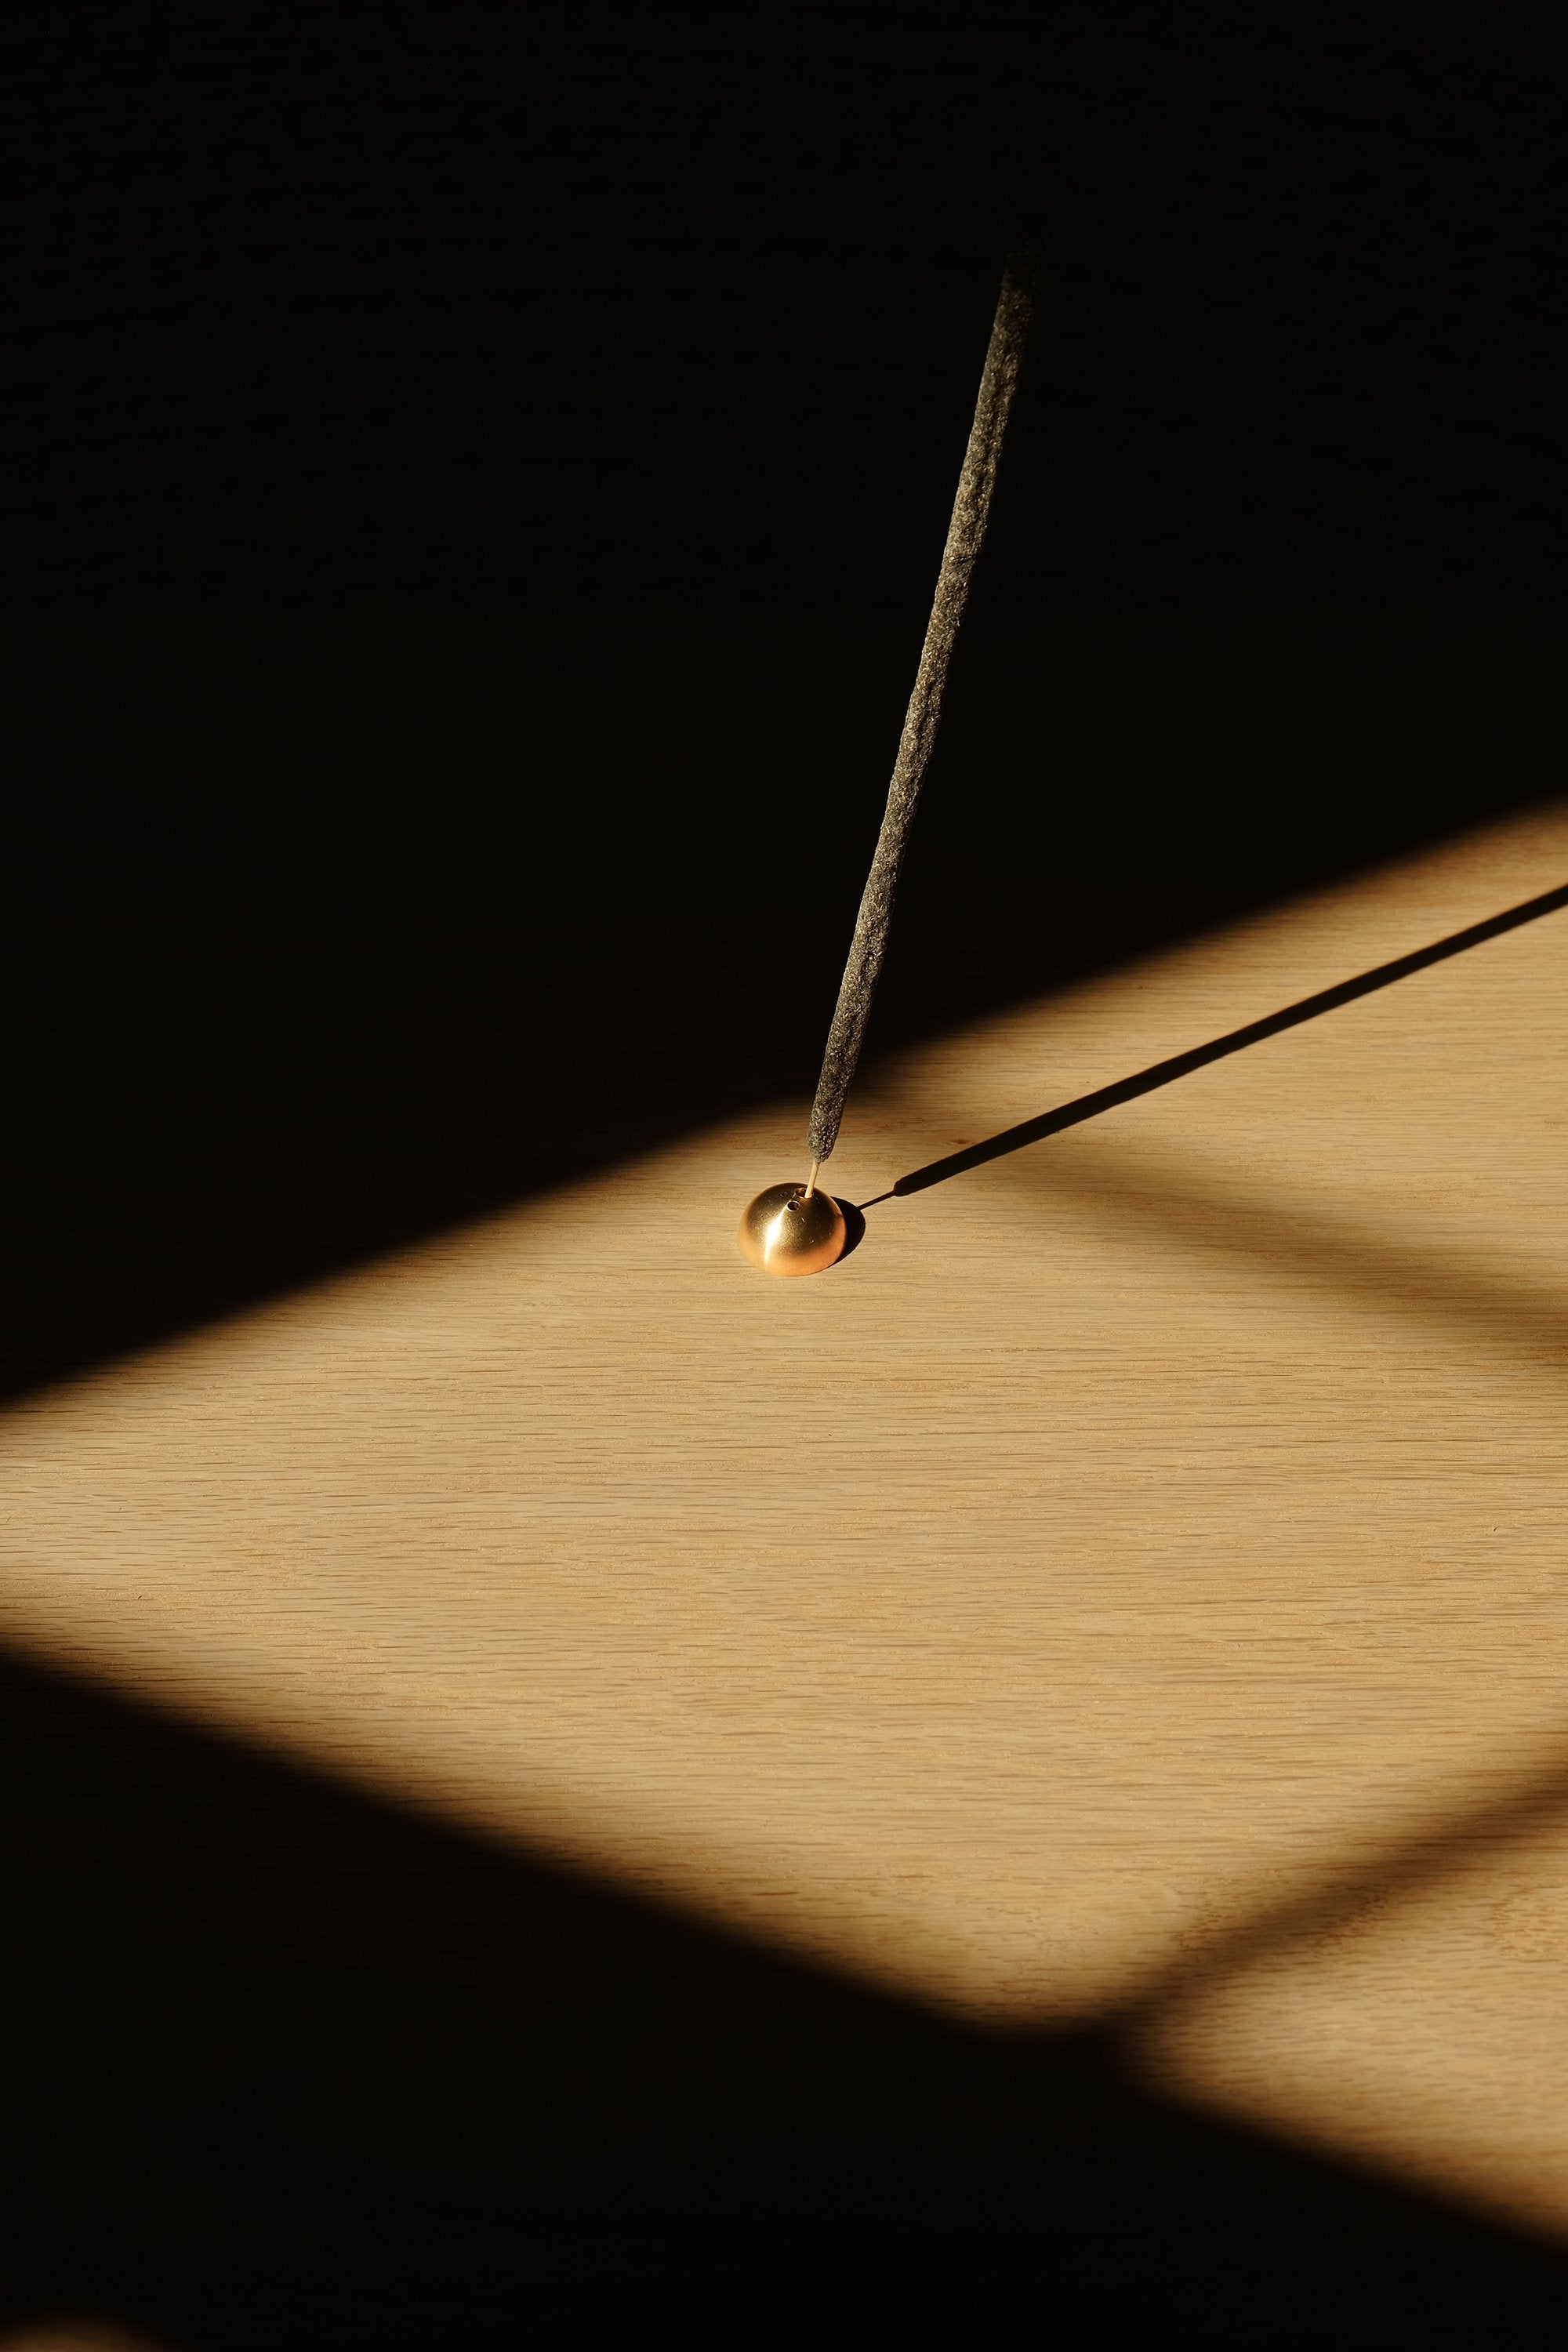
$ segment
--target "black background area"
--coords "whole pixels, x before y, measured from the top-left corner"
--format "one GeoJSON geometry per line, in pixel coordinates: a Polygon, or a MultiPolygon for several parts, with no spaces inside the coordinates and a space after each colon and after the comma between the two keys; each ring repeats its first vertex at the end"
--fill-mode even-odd
{"type": "MultiPolygon", "coordinates": [[[[880,1053],[1554,792],[1563,771],[1561,257],[1550,77],[1498,40],[1100,10],[805,9],[752,26],[735,12],[587,10],[567,32],[461,10],[111,11],[59,4],[7,13],[0,100],[17,204],[5,258],[4,672],[5,1390],[11,1396],[781,1096],[809,1093],[914,658],[1005,242],[1019,200],[1046,220],[1042,314],[872,1034],[880,1053]]],[[[1163,2106],[1122,2080],[1109,2040],[991,2042],[16,1662],[4,1675],[5,2308],[97,2307],[163,2330],[175,2347],[521,2337],[564,2296],[569,2327],[616,2300],[750,2336],[793,2298],[1027,2286],[1026,2325],[1349,2335],[1371,2314],[1510,2314],[1562,2289],[1556,2256],[1351,2174],[1163,2106]]]]}
{"type": "Polygon", "coordinates": [[[422,605],[708,600],[919,606],[930,592],[1004,247],[1020,206],[1046,231],[1039,323],[981,593],[1006,604],[1183,600],[1483,606],[1561,603],[1563,215],[1555,59],[1516,25],[1325,23],[1299,13],[1059,5],[803,5],[763,19],[731,8],[587,6],[558,25],[542,13],[356,5],[300,14],[18,0],[6,13],[0,102],[14,205],[0,274],[5,331],[0,575],[24,601],[411,597],[422,605]]]}

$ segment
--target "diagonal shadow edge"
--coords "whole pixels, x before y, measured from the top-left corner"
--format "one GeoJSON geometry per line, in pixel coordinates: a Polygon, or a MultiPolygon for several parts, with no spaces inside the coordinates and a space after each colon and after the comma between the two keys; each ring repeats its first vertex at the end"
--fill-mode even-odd
{"type": "Polygon", "coordinates": [[[1568,885],[1563,885],[1275,1012],[1244,1026],[1017,1125],[898,1178],[888,1192],[860,1205],[864,1210],[889,1198],[904,1198],[1032,1145],[1182,1079],[1211,1065],[1384,989],[1488,941],[1568,907],[1568,885]]]}
{"type": "MultiPolygon", "coordinates": [[[[226,1777],[259,1771],[279,1787],[286,1811],[322,1801],[346,1818],[408,1824],[406,1833],[448,1851],[460,1873],[522,1873],[518,1890],[530,1908],[535,1886],[549,1904],[583,1908],[596,1938],[606,1929],[641,1980],[643,1946],[685,1975],[694,1952],[702,1974],[740,1969],[739,1998],[746,2013],[760,1998],[769,2043],[784,2033],[775,2059],[794,2079],[790,2063],[825,2036],[802,2118],[809,2136],[820,2096],[830,2093],[829,2108],[867,2095],[852,2082],[835,2087],[840,2066],[864,2045],[897,2091],[886,2117],[861,2116],[838,2157],[863,2162],[889,2123],[907,2133],[919,2117],[910,2178],[900,2179],[900,2195],[942,2199],[968,2173],[993,2198],[1005,2187],[1006,2165],[1019,2163],[1035,2192],[1047,2140],[1058,2152],[1045,2168],[1055,2194],[1067,2195],[1070,2178],[1051,2166],[1070,2163],[1079,2193],[1090,2201],[1108,2191],[1111,2164],[1126,2199],[1128,2165],[1147,2189],[1169,2197],[1163,2166],[1193,2168],[1200,2208],[1220,2189],[1277,2200],[1282,2216],[1305,2200],[1304,2225],[1322,2224],[1321,2199],[1341,2200],[1362,2261],[1373,2248],[1367,2224],[1384,2221],[1396,2252],[1414,2229],[1430,2257],[1454,2234],[1454,2247],[1546,2264],[1540,2278],[1562,2277],[1563,2249],[1556,2231],[1360,2158],[1302,2145],[1275,2126],[1230,2119],[1184,2091],[1149,2080],[1141,2031],[1156,2022],[1168,1997],[1324,1917],[1353,1914],[1391,1878],[1406,1885],[1440,1871],[1445,1843],[1528,1831],[1557,1812],[1568,1792],[1561,1753],[1542,1771],[1445,1822],[1439,1819],[1329,1885],[1261,1911],[1129,1998],[1070,2021],[998,2023],[958,2017],[923,2000],[866,1983],[830,1962],[774,1948],[751,1932],[699,1919],[642,1889],[633,1891],[483,1830],[439,1820],[257,1743],[231,1728],[196,1723],[146,1695],[100,1686],[75,1671],[0,1644],[0,1681],[16,1671],[86,1706],[104,1705],[155,1738],[219,1764],[218,1785],[204,1801],[224,1811],[226,1777]],[[952,2136],[952,2173],[923,2177],[939,2143],[952,2136]],[[991,2160],[977,2164],[990,2129],[1003,2132],[991,2160]]],[[[789,2205],[795,2226],[807,2210],[819,2224],[833,2201],[837,2171],[789,2205]]],[[[555,2150],[559,2194],[581,2188],[577,2168],[555,2150]]],[[[742,2054],[719,2023],[717,2053],[727,2075],[742,2054]]],[[[496,1932],[486,1900],[467,1923],[489,1942],[496,1932]]],[[[650,2030],[667,2031],[673,2024],[649,1985],[650,2030]]],[[[619,2188],[640,2210],[648,2203],[647,2187],[637,2190],[635,2166],[619,2188]]],[[[866,2223],[863,2183],[846,2208],[866,2223]]],[[[1124,2209],[1111,2221],[1124,2232],[1133,2217],[1124,2209]]],[[[705,2015],[716,1987],[709,1984],[699,2003],[705,2015]]],[[[505,1982],[519,1994],[509,1956],[505,1982]]]]}
{"type": "MultiPolygon", "coordinates": [[[[1557,1831],[1568,1817],[1568,1749],[1559,1747],[1512,1775],[1504,1788],[1443,1812],[1435,1807],[1425,1825],[1408,1824],[1359,1863],[1324,1871],[1315,1883],[1255,1906],[1162,1966],[1100,2013],[1095,2022],[1125,2080],[1202,2111],[1259,2128],[1262,2120],[1219,2086],[1209,2087],[1183,2068],[1178,2053],[1180,2034],[1232,1989],[1246,1987],[1266,1970],[1303,1960],[1310,1971],[1327,1940],[1370,1925],[1399,1928],[1401,1914],[1487,1858],[1557,1831]]],[[[1564,2233],[1558,2216],[1523,2210],[1513,2189],[1487,2180],[1485,2149],[1467,2181],[1441,2177],[1394,2149],[1357,2148],[1332,2135],[1283,2126],[1277,2117],[1271,2128],[1288,2130],[1291,2146],[1316,2146],[1354,2172],[1425,2192],[1456,2210],[1501,2220],[1546,2244],[1560,2246],[1564,2233]]],[[[1335,1955],[1331,1939],[1325,1958],[1331,1968],[1335,1955]]]]}
{"type": "Polygon", "coordinates": [[[1568,1345],[1568,1318],[1560,1297],[1490,1270],[1482,1272],[1382,1234],[1296,1207],[1260,1206],[1241,1192],[1165,1163],[1155,1185],[1129,1173],[1110,1151],[1083,1152],[1069,1168],[1061,1161],[1015,1172],[1032,1188],[1077,1200],[1099,1213],[1128,1219],[1191,1244],[1268,1266],[1288,1262],[1294,1272],[1341,1293],[1381,1299],[1403,1310],[1485,1334],[1506,1346],[1510,1355],[1561,1370],[1568,1345]]]}
{"type": "Polygon", "coordinates": [[[1508,1771],[1502,1788],[1431,1809],[1424,1824],[1406,1824],[1361,1860],[1323,1872],[1315,1882],[1239,1913],[1233,1922],[1150,1972],[1144,1982],[1097,2013],[1100,2024],[1137,2042],[1171,2012],[1258,1964],[1310,1942],[1327,1928],[1348,1927],[1387,1900],[1414,1899],[1455,1875],[1482,1853],[1527,1843],[1562,1822],[1568,1810],[1568,1747],[1559,1747],[1508,1771]]]}

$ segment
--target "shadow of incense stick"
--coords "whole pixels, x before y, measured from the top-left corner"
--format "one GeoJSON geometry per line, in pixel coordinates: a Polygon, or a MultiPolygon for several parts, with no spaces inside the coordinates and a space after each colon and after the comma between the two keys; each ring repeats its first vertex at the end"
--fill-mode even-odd
{"type": "Polygon", "coordinates": [[[1214,1063],[1331,1012],[1513,929],[1568,906],[1568,886],[1561,886],[1444,939],[1339,983],[1232,1032],[1038,1116],[898,1178],[889,1192],[859,1205],[864,1209],[888,1199],[906,1197],[1025,1148],[1181,1079],[1214,1063]]]}

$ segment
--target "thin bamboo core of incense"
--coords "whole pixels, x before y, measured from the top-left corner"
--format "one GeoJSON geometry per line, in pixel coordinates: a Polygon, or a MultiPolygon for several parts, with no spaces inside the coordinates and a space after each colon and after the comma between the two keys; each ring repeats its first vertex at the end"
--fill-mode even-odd
{"type": "Polygon", "coordinates": [[[1012,404],[1033,309],[1037,249],[1031,241],[1015,248],[1005,271],[927,631],[891,778],[880,832],[867,879],[828,1038],[806,1139],[815,1166],[827,1160],[835,1147],[888,942],[899,873],[923,777],[934,745],[950,662],[984,534],[1005,427],[1012,404]]]}

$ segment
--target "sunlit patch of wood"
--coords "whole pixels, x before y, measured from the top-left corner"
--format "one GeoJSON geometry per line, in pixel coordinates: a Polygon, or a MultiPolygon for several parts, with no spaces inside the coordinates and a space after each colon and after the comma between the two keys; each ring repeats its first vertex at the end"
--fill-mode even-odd
{"type": "Polygon", "coordinates": [[[878,1199],[901,1173],[1568,880],[1568,815],[1535,817],[953,1039],[882,1072],[852,1108],[831,1180],[868,1210],[864,1242],[831,1273],[779,1285],[745,1266],[731,1238],[742,1202],[798,1161],[802,1106],[786,1106],[20,1407],[0,1433],[1,1623],[11,1642],[213,1723],[927,1999],[1008,2024],[1122,2014],[1142,2062],[1187,2091],[1568,2223],[1568,2000],[1551,1999],[1567,1910],[1550,1809],[1568,1761],[1568,912],[1548,916],[1052,1139],[906,1199],[878,1199]],[[1539,2088],[1527,2119],[1517,2081],[1529,2047],[1539,2088]]]}

